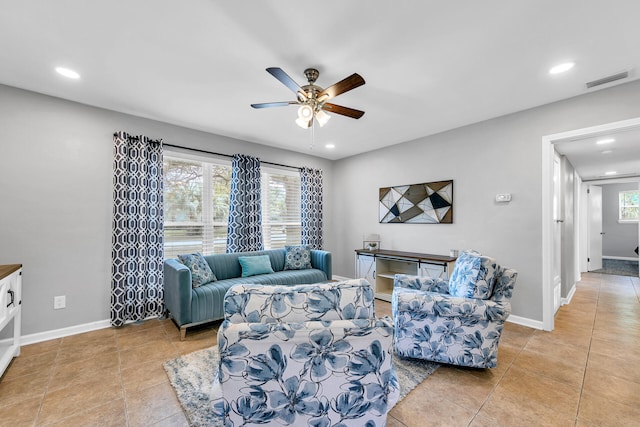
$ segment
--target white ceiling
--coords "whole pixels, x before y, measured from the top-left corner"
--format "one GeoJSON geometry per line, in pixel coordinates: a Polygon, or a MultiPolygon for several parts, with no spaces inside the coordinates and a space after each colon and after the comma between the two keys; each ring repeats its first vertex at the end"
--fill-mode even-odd
{"type": "Polygon", "coordinates": [[[244,1],[176,0],[0,0],[0,83],[97,106],[253,142],[334,159],[338,159],[586,93],[586,82],[631,69],[631,81],[640,65],[640,3],[636,0],[435,1],[329,0],[314,2],[294,0],[248,0],[244,1]],[[250,103],[293,100],[293,93],[264,70],[272,66],[280,67],[300,84],[306,84],[302,70],[312,66],[321,70],[317,84],[326,87],[357,71],[367,84],[333,99],[334,103],[367,111],[359,121],[337,115],[324,127],[316,129],[311,153],[312,133],[295,125],[296,108],[251,109],[250,103]],[[564,61],[574,61],[577,65],[566,74],[551,76],[548,68],[564,61]],[[55,66],[74,68],[83,77],[73,82],[54,73],[55,66]],[[332,151],[323,147],[328,143],[336,144],[332,151]]]}

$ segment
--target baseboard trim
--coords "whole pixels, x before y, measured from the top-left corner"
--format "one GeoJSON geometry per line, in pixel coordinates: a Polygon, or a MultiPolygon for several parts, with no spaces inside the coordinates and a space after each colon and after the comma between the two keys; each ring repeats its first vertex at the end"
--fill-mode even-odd
{"type": "Polygon", "coordinates": [[[538,321],[531,319],[518,316],[511,315],[507,318],[507,322],[513,323],[524,326],[536,329],[543,330],[543,321],[538,321]]]}
{"type": "Polygon", "coordinates": [[[637,257],[627,257],[609,256],[604,256],[601,258],[606,259],[618,260],[633,261],[637,261],[640,259],[637,257]]]}
{"type": "MultiPolygon", "coordinates": [[[[111,327],[111,323],[110,320],[104,320],[53,330],[20,336],[20,342],[21,346],[25,345],[38,343],[41,342],[64,337],[111,327]]],[[[10,342],[12,338],[0,340],[0,345],[10,342]]]]}
{"type": "Polygon", "coordinates": [[[561,299],[561,305],[565,305],[570,304],[571,301],[576,291],[576,287],[575,284],[574,284],[568,294],[567,297],[561,299]]]}

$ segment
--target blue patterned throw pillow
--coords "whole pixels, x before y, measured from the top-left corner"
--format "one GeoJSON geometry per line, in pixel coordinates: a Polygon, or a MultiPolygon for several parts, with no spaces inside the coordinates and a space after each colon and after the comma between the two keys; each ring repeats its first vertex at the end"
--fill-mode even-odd
{"type": "Polygon", "coordinates": [[[190,269],[192,278],[192,287],[196,288],[204,284],[218,280],[201,253],[200,252],[192,254],[178,255],[178,260],[190,269]]]}
{"type": "Polygon", "coordinates": [[[258,256],[239,256],[238,259],[242,269],[242,277],[248,277],[261,274],[268,274],[274,272],[271,265],[270,259],[268,255],[262,255],[258,256]]]}
{"type": "Polygon", "coordinates": [[[498,267],[495,259],[482,255],[475,251],[463,251],[457,259],[449,282],[449,294],[453,296],[469,298],[484,299],[490,298],[495,284],[498,267]]]}
{"type": "Polygon", "coordinates": [[[305,245],[301,245],[299,246],[285,246],[286,254],[284,270],[291,270],[310,269],[312,268],[311,261],[311,251],[309,246],[305,245]]]}

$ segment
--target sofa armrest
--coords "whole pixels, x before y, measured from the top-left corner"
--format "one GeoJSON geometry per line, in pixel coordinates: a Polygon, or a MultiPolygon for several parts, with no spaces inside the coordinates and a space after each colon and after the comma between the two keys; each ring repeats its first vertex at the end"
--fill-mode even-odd
{"type": "Polygon", "coordinates": [[[322,250],[311,250],[311,263],[312,267],[324,271],[327,277],[327,281],[332,279],[332,265],[331,252],[326,251],[322,250]]]}
{"type": "Polygon", "coordinates": [[[413,275],[399,274],[394,275],[394,288],[398,287],[411,289],[415,289],[430,292],[437,292],[439,293],[448,294],[448,280],[437,278],[436,279],[427,277],[413,275]]]}
{"type": "Polygon", "coordinates": [[[191,272],[186,266],[175,259],[168,259],[164,261],[164,299],[166,307],[179,326],[186,324],[191,323],[192,284],[191,272]]]}
{"type": "Polygon", "coordinates": [[[398,289],[393,291],[392,302],[393,318],[405,312],[411,317],[416,316],[421,318],[430,317],[447,317],[464,319],[464,323],[505,321],[511,312],[511,307],[509,301],[496,301],[450,296],[450,295],[413,289],[398,289]]]}

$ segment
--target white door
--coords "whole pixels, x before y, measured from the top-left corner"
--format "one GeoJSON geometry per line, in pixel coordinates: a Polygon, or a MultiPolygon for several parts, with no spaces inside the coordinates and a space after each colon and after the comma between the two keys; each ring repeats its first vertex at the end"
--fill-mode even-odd
{"type": "Polygon", "coordinates": [[[356,254],[356,277],[366,279],[375,289],[375,274],[376,276],[375,267],[375,257],[361,254],[356,254]]]}
{"type": "Polygon", "coordinates": [[[554,155],[553,170],[553,222],[552,226],[553,230],[553,254],[552,258],[553,262],[553,283],[554,305],[554,314],[560,306],[561,296],[561,285],[562,249],[561,243],[562,239],[562,228],[563,222],[561,206],[562,201],[561,194],[561,163],[560,158],[557,153],[554,155]]]}
{"type": "Polygon", "coordinates": [[[602,187],[598,186],[588,186],[588,214],[589,218],[588,223],[588,271],[594,271],[602,268],[602,249],[603,245],[602,216],[602,187]]]}

